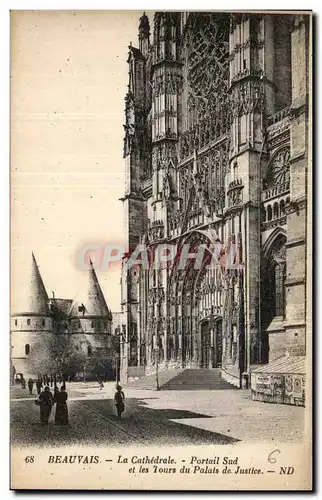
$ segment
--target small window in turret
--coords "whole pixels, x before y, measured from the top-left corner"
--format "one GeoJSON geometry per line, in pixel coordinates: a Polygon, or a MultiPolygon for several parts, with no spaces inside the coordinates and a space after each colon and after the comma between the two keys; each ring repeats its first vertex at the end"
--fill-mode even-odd
{"type": "Polygon", "coordinates": [[[29,322],[32,320],[28,319],[27,320],[27,324],[29,327],[31,323],[29,322]]]}
{"type": "Polygon", "coordinates": [[[27,344],[25,346],[25,355],[29,355],[30,353],[30,346],[31,345],[27,344]]]}
{"type": "Polygon", "coordinates": [[[92,349],[90,345],[89,345],[87,349],[87,353],[89,357],[90,356],[92,355],[92,349]]]}
{"type": "Polygon", "coordinates": [[[19,325],[18,324],[18,321],[16,319],[15,321],[15,326],[19,325]]]}
{"type": "Polygon", "coordinates": [[[46,323],[44,318],[42,321],[42,326],[45,326],[46,323]]]}

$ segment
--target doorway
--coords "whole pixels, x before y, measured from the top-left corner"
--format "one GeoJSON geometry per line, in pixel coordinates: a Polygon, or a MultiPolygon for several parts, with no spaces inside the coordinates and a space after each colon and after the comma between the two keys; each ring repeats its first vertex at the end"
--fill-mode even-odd
{"type": "Polygon", "coordinates": [[[213,363],[213,367],[221,368],[222,364],[222,320],[220,317],[214,324],[214,346],[213,363]]]}
{"type": "Polygon", "coordinates": [[[201,351],[200,368],[220,368],[222,365],[222,318],[219,318],[213,322],[213,327],[211,330],[209,320],[203,321],[200,326],[201,330],[201,351]]]}
{"type": "Polygon", "coordinates": [[[210,330],[209,321],[204,321],[201,325],[201,352],[200,367],[203,368],[209,368],[210,361],[211,357],[210,354],[211,349],[210,336],[210,330]]]}

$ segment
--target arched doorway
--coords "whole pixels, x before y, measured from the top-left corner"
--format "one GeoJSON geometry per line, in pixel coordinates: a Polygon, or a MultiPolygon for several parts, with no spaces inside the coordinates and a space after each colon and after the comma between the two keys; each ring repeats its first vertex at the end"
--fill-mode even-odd
{"type": "Polygon", "coordinates": [[[213,361],[213,367],[217,367],[218,368],[222,366],[222,317],[215,319],[214,324],[213,330],[214,340],[213,361]]]}
{"type": "Polygon", "coordinates": [[[209,320],[205,320],[201,322],[201,346],[200,367],[203,368],[209,368],[211,359],[211,341],[210,328],[210,324],[209,320]]]}
{"type": "Polygon", "coordinates": [[[212,243],[207,234],[201,234],[197,232],[185,239],[182,244],[190,244],[189,254],[196,253],[202,247],[203,253],[198,265],[196,265],[197,259],[188,260],[186,266],[182,268],[175,263],[171,270],[168,283],[169,310],[170,314],[168,342],[171,361],[174,356],[183,366],[209,368],[220,367],[222,362],[222,328],[223,295],[224,291],[222,271],[213,258],[213,254],[209,249],[209,244],[212,243]],[[179,348],[175,349],[176,344],[179,348]]]}
{"type": "Polygon", "coordinates": [[[216,318],[208,318],[201,321],[200,326],[200,343],[201,347],[200,354],[200,368],[218,368],[222,366],[222,320],[221,316],[216,318]]]}

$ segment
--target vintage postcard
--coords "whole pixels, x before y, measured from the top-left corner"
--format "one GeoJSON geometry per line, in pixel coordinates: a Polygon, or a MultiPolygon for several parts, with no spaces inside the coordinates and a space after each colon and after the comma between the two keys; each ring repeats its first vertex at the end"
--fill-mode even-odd
{"type": "Polygon", "coordinates": [[[162,490],[308,490],[312,489],[312,198],[311,98],[312,94],[312,17],[310,11],[195,12],[81,11],[17,11],[11,11],[11,327],[10,331],[11,441],[11,489],[162,490]]]}

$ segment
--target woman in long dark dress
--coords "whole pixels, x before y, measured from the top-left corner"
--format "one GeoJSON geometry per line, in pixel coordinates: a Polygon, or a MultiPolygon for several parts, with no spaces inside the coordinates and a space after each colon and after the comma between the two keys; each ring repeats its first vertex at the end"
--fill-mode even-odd
{"type": "Polygon", "coordinates": [[[55,424],[60,425],[68,425],[68,410],[67,403],[68,395],[66,391],[65,386],[61,386],[60,392],[56,392],[54,399],[54,403],[56,403],[55,424]]]}
{"type": "Polygon", "coordinates": [[[53,402],[53,397],[48,386],[46,386],[43,392],[41,392],[38,399],[40,408],[40,420],[42,424],[48,424],[48,421],[51,413],[53,402]]]}

